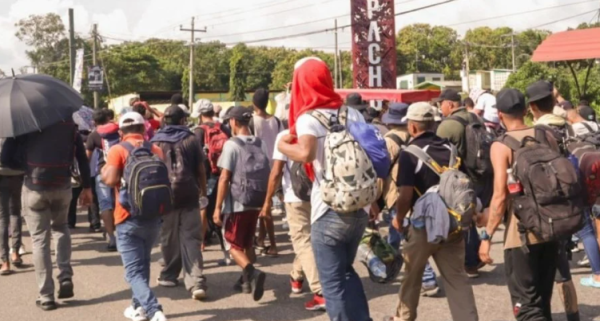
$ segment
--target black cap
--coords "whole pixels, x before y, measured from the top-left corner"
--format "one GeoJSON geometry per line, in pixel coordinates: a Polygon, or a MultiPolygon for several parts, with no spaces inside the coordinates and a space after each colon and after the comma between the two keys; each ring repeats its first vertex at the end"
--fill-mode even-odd
{"type": "Polygon", "coordinates": [[[596,114],[594,109],[588,106],[581,106],[578,111],[579,115],[588,121],[596,121],[596,114]]]}
{"type": "Polygon", "coordinates": [[[503,113],[508,114],[515,114],[519,112],[523,112],[526,108],[524,95],[519,91],[515,89],[502,89],[496,96],[496,106],[497,110],[503,113]]]}
{"type": "Polygon", "coordinates": [[[445,89],[441,94],[438,99],[438,101],[444,101],[461,102],[461,97],[457,90],[451,89],[445,89]]]}
{"type": "Polygon", "coordinates": [[[545,98],[553,95],[553,86],[550,82],[544,81],[538,81],[527,87],[526,91],[529,103],[535,102],[545,98]]]}
{"type": "Polygon", "coordinates": [[[183,109],[176,105],[172,105],[165,110],[164,114],[164,118],[170,118],[173,123],[177,123],[179,122],[186,117],[187,117],[187,114],[183,109]]]}
{"type": "Polygon", "coordinates": [[[224,121],[228,121],[229,119],[233,119],[243,121],[249,121],[252,117],[252,112],[249,108],[241,106],[236,106],[228,109],[226,113],[223,118],[224,121]]]}
{"type": "Polygon", "coordinates": [[[368,104],[364,101],[363,100],[361,95],[357,93],[352,93],[347,96],[346,101],[346,105],[353,108],[358,110],[361,111],[365,110],[368,106],[368,104]]]}

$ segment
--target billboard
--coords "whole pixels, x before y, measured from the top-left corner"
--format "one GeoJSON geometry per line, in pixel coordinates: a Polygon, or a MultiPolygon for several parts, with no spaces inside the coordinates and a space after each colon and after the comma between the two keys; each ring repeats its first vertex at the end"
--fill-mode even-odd
{"type": "Polygon", "coordinates": [[[76,56],[75,70],[74,73],[73,82],[72,86],[77,92],[81,93],[82,79],[83,75],[84,59],[84,49],[77,49],[76,56]]]}
{"type": "Polygon", "coordinates": [[[98,66],[93,66],[88,68],[88,86],[89,90],[94,91],[102,91],[103,89],[103,71],[102,67],[98,66]]]}
{"type": "Polygon", "coordinates": [[[351,0],[353,72],[355,88],[396,88],[396,45],[394,0],[351,0]]]}

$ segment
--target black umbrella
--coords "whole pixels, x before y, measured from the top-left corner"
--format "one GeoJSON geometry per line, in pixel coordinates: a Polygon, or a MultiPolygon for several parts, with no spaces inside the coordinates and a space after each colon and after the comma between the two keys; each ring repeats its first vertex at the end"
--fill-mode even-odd
{"type": "Polygon", "coordinates": [[[80,94],[64,82],[47,75],[15,75],[0,80],[0,137],[13,137],[41,130],[58,122],[72,119],[72,114],[81,108],[83,102],[80,94]]]}

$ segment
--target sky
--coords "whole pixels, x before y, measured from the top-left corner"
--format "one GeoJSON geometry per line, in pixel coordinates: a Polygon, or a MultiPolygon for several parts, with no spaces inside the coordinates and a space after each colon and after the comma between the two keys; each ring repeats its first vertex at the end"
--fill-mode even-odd
{"type": "MultiPolygon", "coordinates": [[[[191,17],[196,16],[196,29],[207,28],[207,32],[195,34],[199,41],[219,40],[230,43],[283,36],[333,27],[333,21],[325,18],[350,14],[350,0],[124,0],[0,0],[0,68],[9,74],[11,68],[18,69],[29,64],[25,54],[27,47],[14,36],[16,29],[13,25],[19,20],[35,14],[57,13],[61,16],[64,23],[68,25],[68,7],[75,10],[75,31],[87,38],[94,23],[98,24],[99,33],[110,43],[118,43],[124,40],[144,40],[151,37],[185,40],[190,40],[190,33],[179,31],[180,25],[189,28],[191,17]],[[301,26],[285,27],[315,20],[326,20],[301,26]],[[262,29],[272,29],[264,32],[251,32],[262,29]]],[[[550,31],[561,31],[584,22],[595,22],[598,17],[597,12],[590,12],[600,7],[599,0],[457,0],[450,3],[417,12],[396,17],[396,30],[413,23],[425,23],[453,27],[462,35],[469,29],[481,26],[499,27],[508,26],[518,31],[541,25],[550,31]],[[535,10],[535,12],[492,19],[494,17],[535,10]],[[538,9],[560,5],[569,5],[544,11],[538,9]]],[[[254,45],[284,46],[302,49],[309,47],[324,50],[332,50],[335,36],[330,32],[320,34],[260,43],[254,45]]],[[[395,0],[397,13],[444,1],[440,0],[395,0]]],[[[351,33],[348,28],[339,32],[340,49],[350,48],[351,33]]],[[[338,19],[338,25],[347,25],[350,21],[349,15],[338,19]]]]}

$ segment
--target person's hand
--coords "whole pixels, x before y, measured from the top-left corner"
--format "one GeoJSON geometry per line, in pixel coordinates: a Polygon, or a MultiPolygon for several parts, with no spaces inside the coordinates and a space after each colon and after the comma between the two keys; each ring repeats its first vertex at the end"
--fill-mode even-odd
{"type": "Polygon", "coordinates": [[[260,210],[259,218],[265,219],[269,220],[272,219],[271,208],[270,204],[265,206],[264,205],[261,211],[260,210]]]}
{"type": "Polygon", "coordinates": [[[288,135],[284,135],[280,140],[282,142],[286,142],[284,143],[290,144],[293,140],[297,138],[295,135],[287,134],[288,135]]]}
{"type": "Polygon", "coordinates": [[[399,233],[403,234],[403,232],[404,228],[402,223],[396,216],[392,221],[392,225],[399,233]]]}
{"type": "Polygon", "coordinates": [[[91,188],[86,188],[82,190],[79,200],[82,206],[87,206],[91,205],[93,198],[91,188]]]}
{"type": "Polygon", "coordinates": [[[221,215],[221,210],[219,209],[215,209],[214,212],[213,216],[213,220],[215,224],[216,225],[220,227],[222,226],[221,215]]]}
{"type": "Polygon", "coordinates": [[[479,249],[479,255],[480,259],[483,263],[488,264],[488,265],[493,263],[493,261],[490,256],[491,245],[491,241],[489,240],[482,240],[479,249]]]}

